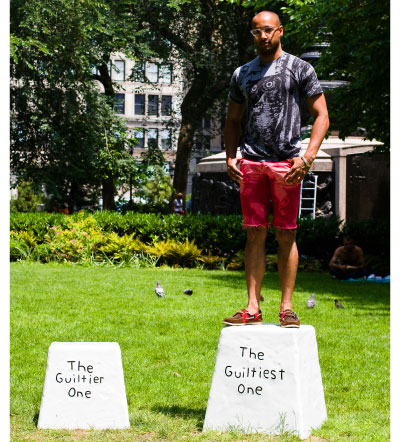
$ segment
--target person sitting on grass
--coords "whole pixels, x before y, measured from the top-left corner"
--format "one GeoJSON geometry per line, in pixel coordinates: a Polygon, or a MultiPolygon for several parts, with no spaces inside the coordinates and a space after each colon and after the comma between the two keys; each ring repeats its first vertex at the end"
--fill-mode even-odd
{"type": "Polygon", "coordinates": [[[363,251],[360,247],[356,246],[353,238],[349,235],[345,235],[343,239],[343,246],[337,248],[329,263],[330,273],[336,279],[345,280],[350,279],[357,279],[366,275],[367,271],[363,251]]]}

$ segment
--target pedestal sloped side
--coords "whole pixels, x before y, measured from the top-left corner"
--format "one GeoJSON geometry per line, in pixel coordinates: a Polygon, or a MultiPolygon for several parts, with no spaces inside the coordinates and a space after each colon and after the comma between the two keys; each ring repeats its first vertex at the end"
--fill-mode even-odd
{"type": "Polygon", "coordinates": [[[302,390],[302,408],[304,415],[304,421],[303,433],[311,433],[312,428],[318,428],[327,417],[322,380],[319,363],[317,344],[314,327],[311,332],[304,337],[303,345],[309,349],[308,355],[300,352],[300,385],[306,386],[302,390]]]}
{"type": "Polygon", "coordinates": [[[286,431],[294,432],[302,438],[307,438],[313,428],[319,427],[326,418],[326,410],[319,364],[315,331],[312,326],[303,325],[298,329],[284,329],[275,323],[262,325],[239,327],[226,327],[222,329],[218,346],[216,362],[208,402],[203,431],[210,429],[225,431],[234,428],[239,428],[247,432],[260,432],[276,434],[286,431]]]}
{"type": "Polygon", "coordinates": [[[120,429],[129,428],[129,419],[121,355],[119,344],[115,342],[53,342],[49,348],[45,380],[38,423],[38,428],[57,429],[120,429]]]}

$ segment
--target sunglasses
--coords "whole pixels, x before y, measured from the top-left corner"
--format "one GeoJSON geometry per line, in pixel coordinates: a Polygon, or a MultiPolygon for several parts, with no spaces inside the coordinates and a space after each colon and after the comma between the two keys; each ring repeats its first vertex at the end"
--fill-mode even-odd
{"type": "Polygon", "coordinates": [[[250,30],[250,32],[253,36],[254,37],[261,37],[263,31],[266,35],[270,36],[278,29],[282,26],[281,25],[277,27],[273,27],[267,26],[262,28],[258,28],[250,30]]]}

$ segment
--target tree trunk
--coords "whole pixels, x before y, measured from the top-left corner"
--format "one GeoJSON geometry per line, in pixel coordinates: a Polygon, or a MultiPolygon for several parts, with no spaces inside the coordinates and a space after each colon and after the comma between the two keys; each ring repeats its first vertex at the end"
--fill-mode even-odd
{"type": "MultiPolygon", "coordinates": [[[[109,177],[103,180],[102,183],[103,210],[115,210],[114,192],[115,190],[114,184],[114,180],[110,169],[109,173],[109,177]]],[[[113,106],[113,101],[115,94],[112,81],[108,71],[108,67],[106,62],[98,67],[99,73],[101,75],[94,76],[103,84],[104,90],[104,94],[110,98],[110,105],[113,106]]],[[[110,59],[108,54],[104,56],[104,60],[110,59]]]]}
{"type": "Polygon", "coordinates": [[[103,179],[102,190],[103,206],[103,210],[115,210],[114,191],[114,181],[112,176],[111,176],[104,180],[103,179]]]}
{"type": "Polygon", "coordinates": [[[180,192],[184,195],[186,195],[186,191],[189,168],[190,159],[192,150],[194,135],[194,131],[193,124],[189,121],[185,122],[182,122],[179,134],[178,142],[173,183],[173,186],[176,192],[180,192]]]}
{"type": "Polygon", "coordinates": [[[80,204],[78,203],[79,195],[79,187],[77,183],[73,182],[71,184],[69,193],[68,198],[68,212],[71,214],[80,209],[80,204]]]}
{"type": "Polygon", "coordinates": [[[203,115],[208,106],[204,106],[205,101],[210,102],[204,96],[205,87],[207,83],[207,70],[199,70],[197,77],[193,81],[191,86],[185,96],[181,106],[181,112],[182,120],[178,140],[177,152],[176,156],[173,186],[176,192],[181,192],[184,196],[183,200],[185,209],[185,200],[191,154],[193,146],[195,132],[200,124],[203,115]]]}

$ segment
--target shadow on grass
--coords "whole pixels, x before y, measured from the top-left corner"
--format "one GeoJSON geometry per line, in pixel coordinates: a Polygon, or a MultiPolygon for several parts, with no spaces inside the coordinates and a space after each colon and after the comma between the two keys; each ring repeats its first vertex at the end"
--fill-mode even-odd
{"type": "Polygon", "coordinates": [[[329,300],[339,299],[344,306],[355,308],[365,313],[378,314],[378,310],[389,311],[390,301],[390,285],[364,281],[365,282],[354,282],[334,280],[329,273],[316,275],[305,273],[300,273],[297,278],[295,290],[311,293],[315,293],[317,298],[329,300]]]}
{"type": "MultiPolygon", "coordinates": [[[[295,293],[304,292],[308,294],[315,293],[318,299],[336,299],[340,299],[342,303],[346,303],[350,306],[366,313],[379,314],[377,310],[388,310],[390,302],[390,289],[389,284],[370,282],[354,282],[334,280],[328,272],[298,272],[296,280],[295,293]]],[[[218,281],[226,287],[235,289],[246,290],[245,275],[243,271],[228,271],[223,273],[219,272],[214,273],[210,272],[207,275],[208,278],[218,281]]],[[[276,290],[280,291],[279,272],[267,272],[264,277],[262,287],[262,292],[265,298],[265,293],[269,290],[276,290]]]]}
{"type": "Polygon", "coordinates": [[[36,428],[37,428],[38,424],[39,415],[39,411],[38,411],[34,414],[33,421],[33,422],[36,428]]]}
{"type": "Polygon", "coordinates": [[[152,411],[158,412],[172,417],[179,417],[188,419],[188,418],[196,420],[196,429],[202,431],[206,410],[204,409],[198,409],[188,408],[175,405],[171,406],[158,406],[152,407],[152,411]]]}

